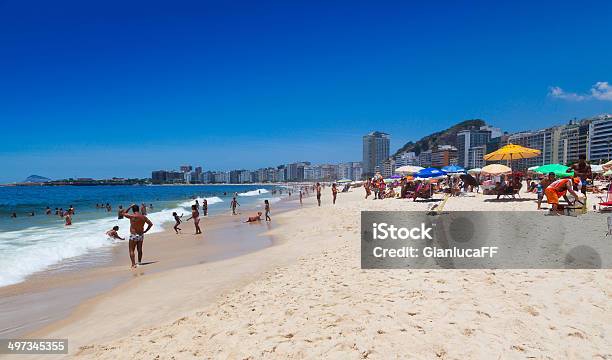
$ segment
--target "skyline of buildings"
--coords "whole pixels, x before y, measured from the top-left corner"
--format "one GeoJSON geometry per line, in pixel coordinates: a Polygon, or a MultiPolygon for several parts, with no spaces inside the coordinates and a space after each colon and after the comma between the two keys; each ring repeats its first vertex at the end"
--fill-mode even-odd
{"type": "Polygon", "coordinates": [[[580,156],[585,155],[589,161],[600,162],[609,160],[612,155],[612,115],[605,114],[580,120],[572,120],[565,124],[538,129],[521,131],[509,134],[498,128],[487,125],[458,132],[455,144],[441,144],[417,154],[413,152],[404,152],[390,157],[390,134],[379,131],[370,132],[362,137],[362,162],[346,162],[335,164],[326,163],[314,165],[308,161],[303,161],[252,170],[238,169],[227,171],[203,171],[202,166],[181,165],[178,170],[164,170],[152,171],[152,183],[232,183],[330,181],[342,179],[359,180],[379,172],[385,177],[393,175],[396,168],[406,165],[415,165],[425,167],[442,167],[456,164],[467,169],[486,166],[483,156],[509,143],[540,150],[541,154],[535,158],[514,160],[513,168],[523,170],[533,166],[556,163],[566,164],[577,161],[580,156]]]}

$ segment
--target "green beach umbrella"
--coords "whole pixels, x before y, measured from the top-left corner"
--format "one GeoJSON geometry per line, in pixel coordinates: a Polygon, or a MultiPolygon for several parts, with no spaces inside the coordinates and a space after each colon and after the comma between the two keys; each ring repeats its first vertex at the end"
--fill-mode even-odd
{"type": "Polygon", "coordinates": [[[541,174],[547,174],[552,172],[553,173],[558,177],[566,177],[573,176],[574,172],[573,171],[568,173],[567,171],[569,167],[559,164],[546,164],[548,165],[544,165],[537,167],[534,171],[541,174]]]}

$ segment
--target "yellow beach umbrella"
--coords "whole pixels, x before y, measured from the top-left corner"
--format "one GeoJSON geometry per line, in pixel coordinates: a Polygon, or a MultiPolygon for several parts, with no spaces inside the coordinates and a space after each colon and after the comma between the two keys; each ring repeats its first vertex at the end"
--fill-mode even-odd
{"type": "Polygon", "coordinates": [[[513,170],[509,167],[501,164],[491,164],[486,166],[481,169],[481,173],[485,174],[494,175],[499,175],[509,173],[513,170]]]}
{"type": "Polygon", "coordinates": [[[520,159],[532,158],[540,155],[541,151],[536,149],[533,149],[513,144],[508,144],[497,150],[484,156],[484,160],[489,161],[515,160],[520,159]]]}

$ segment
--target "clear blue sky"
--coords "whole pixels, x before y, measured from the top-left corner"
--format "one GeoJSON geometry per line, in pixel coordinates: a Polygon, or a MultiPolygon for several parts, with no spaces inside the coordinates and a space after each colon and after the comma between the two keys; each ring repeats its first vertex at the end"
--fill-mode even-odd
{"type": "Polygon", "coordinates": [[[612,112],[612,94],[603,82],[612,82],[612,49],[611,2],[542,1],[508,2],[398,2],[194,1],[32,1],[0,0],[0,175],[0,181],[19,181],[33,173],[53,178],[70,177],[149,176],[151,170],[189,163],[209,169],[254,168],[299,160],[330,162],[361,160],[361,135],[376,129],[392,134],[392,149],[464,119],[481,118],[508,131],[538,128],[604,112],[612,112]]]}

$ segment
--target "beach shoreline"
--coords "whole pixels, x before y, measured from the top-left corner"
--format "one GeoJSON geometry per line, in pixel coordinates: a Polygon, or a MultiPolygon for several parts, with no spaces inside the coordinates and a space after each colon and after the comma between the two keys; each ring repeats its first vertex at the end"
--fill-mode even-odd
{"type": "MultiPolygon", "coordinates": [[[[127,241],[122,241],[114,246],[97,250],[107,252],[106,260],[93,263],[87,259],[97,254],[89,253],[68,260],[79,265],[66,270],[60,264],[28,276],[24,282],[0,287],[0,308],[4,309],[0,315],[1,324],[0,336],[7,337],[25,336],[66,318],[83,303],[106,293],[138,276],[148,276],[156,273],[207,262],[219,261],[257,251],[274,245],[274,240],[265,234],[269,229],[264,226],[242,226],[245,217],[261,209],[259,204],[244,208],[236,217],[227,213],[211,215],[202,218],[200,225],[205,229],[203,237],[196,237],[193,233],[193,222],[183,222],[181,235],[176,235],[172,227],[174,221],[170,219],[156,226],[163,227],[164,231],[146,235],[144,250],[144,265],[133,271],[129,269],[127,241]]],[[[285,198],[275,204],[275,214],[289,211],[296,206],[292,200],[285,198]]]]}
{"type": "MultiPolygon", "coordinates": [[[[273,227],[265,233],[277,240],[277,245],[221,261],[183,267],[136,278],[82,304],[67,318],[28,335],[33,337],[70,338],[70,356],[101,359],[131,358],[146,359],[181,354],[185,357],[224,358],[306,358],[319,357],[382,358],[389,352],[415,355],[424,358],[468,358],[513,357],[591,358],[611,353],[605,333],[609,322],[612,272],[607,270],[362,270],[359,265],[360,210],[391,210],[426,211],[431,203],[400,200],[364,200],[362,188],[339,194],[337,205],[330,205],[329,189],[324,189],[323,206],[317,208],[314,197],[305,198],[304,207],[273,216],[273,227]],[[406,337],[416,340],[407,344],[406,337]]],[[[468,197],[451,198],[445,205],[446,210],[495,210],[527,211],[544,216],[544,211],[536,212],[533,194],[524,194],[522,201],[487,201],[491,198],[475,194],[468,197]]]]}

